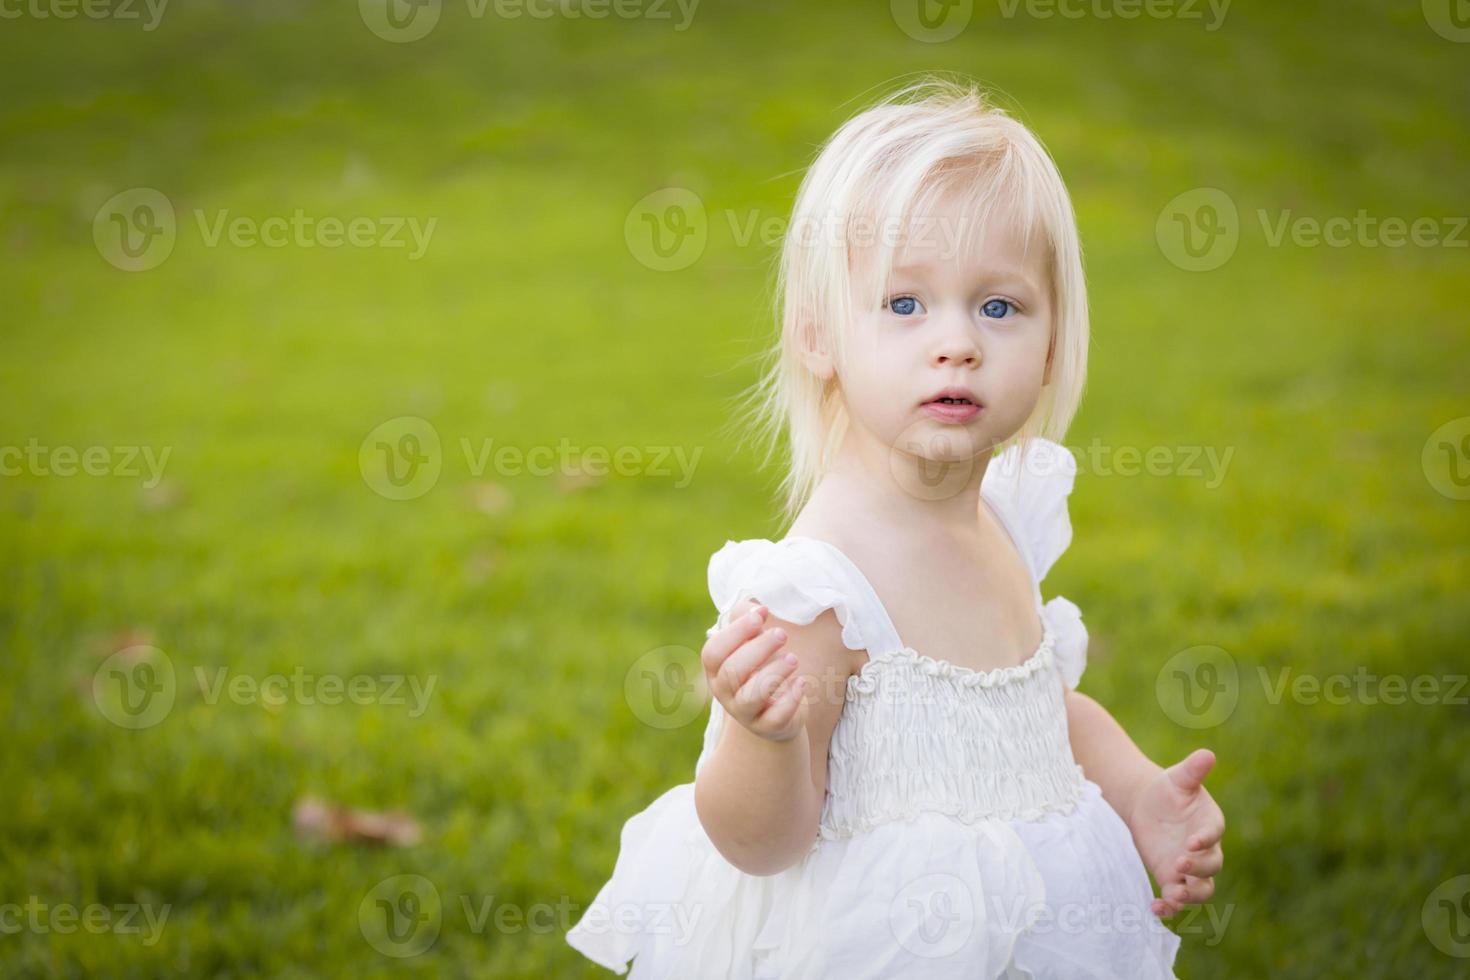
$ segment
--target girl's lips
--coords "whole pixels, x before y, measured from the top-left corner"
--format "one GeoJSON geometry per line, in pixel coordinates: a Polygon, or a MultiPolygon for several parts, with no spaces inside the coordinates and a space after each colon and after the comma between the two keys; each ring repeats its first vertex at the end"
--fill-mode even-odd
{"type": "Polygon", "coordinates": [[[932,401],[922,405],[923,410],[931,416],[941,421],[952,423],[960,423],[968,421],[981,413],[982,406],[971,403],[948,403],[936,401],[932,401]]]}

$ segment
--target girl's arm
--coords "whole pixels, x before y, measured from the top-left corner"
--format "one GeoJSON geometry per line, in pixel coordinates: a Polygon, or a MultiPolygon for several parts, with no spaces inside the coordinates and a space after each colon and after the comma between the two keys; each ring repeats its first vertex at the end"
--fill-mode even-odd
{"type": "Polygon", "coordinates": [[[1135,800],[1140,790],[1164,771],[1140,750],[1120,724],[1095,699],[1068,688],[1065,697],[1071,748],[1086,777],[1098,785],[1107,801],[1125,822],[1129,822],[1135,800]]]}
{"type": "Polygon", "coordinates": [[[809,624],[800,625],[781,620],[759,607],[756,616],[733,617],[730,625],[709,638],[700,656],[712,691],[740,688],[743,693],[766,671],[769,681],[783,676],[779,668],[761,665],[776,664],[789,652],[798,660],[767,698],[776,705],[764,708],[757,701],[761,691],[749,691],[752,709],[764,716],[778,711],[777,738],[766,737],[746,728],[728,708],[715,748],[695,778],[696,813],[712,843],[728,862],[749,875],[773,875],[804,858],[817,835],[826,789],[827,755],[830,738],[842,710],[850,655],[841,639],[841,626],[830,609],[809,624]],[[792,713],[786,691],[797,679],[801,679],[800,706],[792,713]],[[716,683],[723,671],[729,684],[716,683]]]}

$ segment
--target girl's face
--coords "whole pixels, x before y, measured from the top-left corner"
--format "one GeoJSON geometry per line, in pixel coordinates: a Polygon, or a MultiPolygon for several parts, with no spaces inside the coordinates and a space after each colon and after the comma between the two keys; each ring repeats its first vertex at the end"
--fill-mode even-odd
{"type": "MultiPolygon", "coordinates": [[[[887,449],[932,461],[958,461],[986,454],[1017,432],[1037,405],[1043,386],[1049,383],[1053,314],[1044,248],[1034,240],[1028,253],[1015,225],[1004,215],[994,215],[965,248],[945,233],[950,222],[935,220],[930,231],[910,234],[895,252],[892,285],[880,308],[861,309],[854,295],[854,317],[845,362],[834,367],[852,424],[887,449]],[[954,394],[959,404],[935,404],[940,394],[954,394]]],[[[940,215],[957,213],[941,204],[940,215]]]]}

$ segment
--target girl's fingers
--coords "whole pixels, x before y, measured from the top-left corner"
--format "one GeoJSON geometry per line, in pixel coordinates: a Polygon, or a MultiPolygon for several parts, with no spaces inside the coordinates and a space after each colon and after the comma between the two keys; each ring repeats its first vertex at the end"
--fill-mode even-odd
{"type": "Polygon", "coordinates": [[[1213,877],[1199,877],[1191,875],[1186,877],[1184,903],[1191,904],[1201,904],[1208,901],[1213,895],[1215,889],[1213,877]]]}
{"type": "Polygon", "coordinates": [[[736,649],[716,670],[712,686],[729,694],[733,694],[743,686],[753,672],[759,667],[778,649],[785,643],[787,637],[784,629],[776,627],[763,630],[736,649]]]}
{"type": "Polygon", "coordinates": [[[801,709],[803,702],[802,696],[804,687],[802,679],[799,675],[773,698],[771,705],[758,717],[763,726],[773,730],[779,731],[785,728],[801,709]]]}
{"type": "Polygon", "coordinates": [[[725,662],[725,666],[735,672],[730,675],[735,677],[735,688],[739,688],[774,654],[778,654],[786,640],[786,631],[778,626],[773,626],[768,629],[761,630],[760,634],[744,642],[725,662]]]}
{"type": "Polygon", "coordinates": [[[1205,831],[1192,835],[1187,845],[1192,850],[1204,850],[1218,843],[1223,835],[1224,826],[1223,821],[1217,821],[1205,831]]]}
{"type": "Polygon", "coordinates": [[[1197,905],[1208,901],[1214,892],[1214,878],[1186,875],[1183,882],[1170,883],[1161,890],[1161,899],[1174,911],[1188,905],[1197,905]]]}
{"type": "Polygon", "coordinates": [[[1201,877],[1212,877],[1220,872],[1223,866],[1223,855],[1222,850],[1218,844],[1203,853],[1194,852],[1180,859],[1177,867],[1180,872],[1201,877]]]}
{"type": "Polygon", "coordinates": [[[717,671],[729,655],[763,628],[768,611],[764,605],[754,604],[708,638],[701,651],[701,659],[707,671],[712,674],[717,671]]]}
{"type": "Polygon", "coordinates": [[[782,648],[788,638],[786,632],[777,626],[764,631],[744,644],[729,657],[721,671],[733,691],[738,691],[756,675],[758,670],[769,663],[780,663],[784,658],[782,648]]]}
{"type": "Polygon", "coordinates": [[[736,703],[744,707],[753,714],[758,714],[768,702],[773,701],[778,692],[781,683],[799,664],[794,654],[786,654],[778,657],[748,678],[735,693],[736,703]]]}

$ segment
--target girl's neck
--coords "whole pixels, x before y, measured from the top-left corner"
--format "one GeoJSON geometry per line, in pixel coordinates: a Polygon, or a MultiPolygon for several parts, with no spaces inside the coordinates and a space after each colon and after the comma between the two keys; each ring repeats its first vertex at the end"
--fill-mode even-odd
{"type": "Polygon", "coordinates": [[[932,533],[951,536],[974,534],[978,528],[981,486],[992,455],[986,452],[950,463],[940,463],[882,444],[856,428],[849,428],[838,450],[814,492],[812,502],[820,502],[824,511],[830,503],[843,517],[878,520],[891,527],[904,529],[926,538],[932,533]]]}

